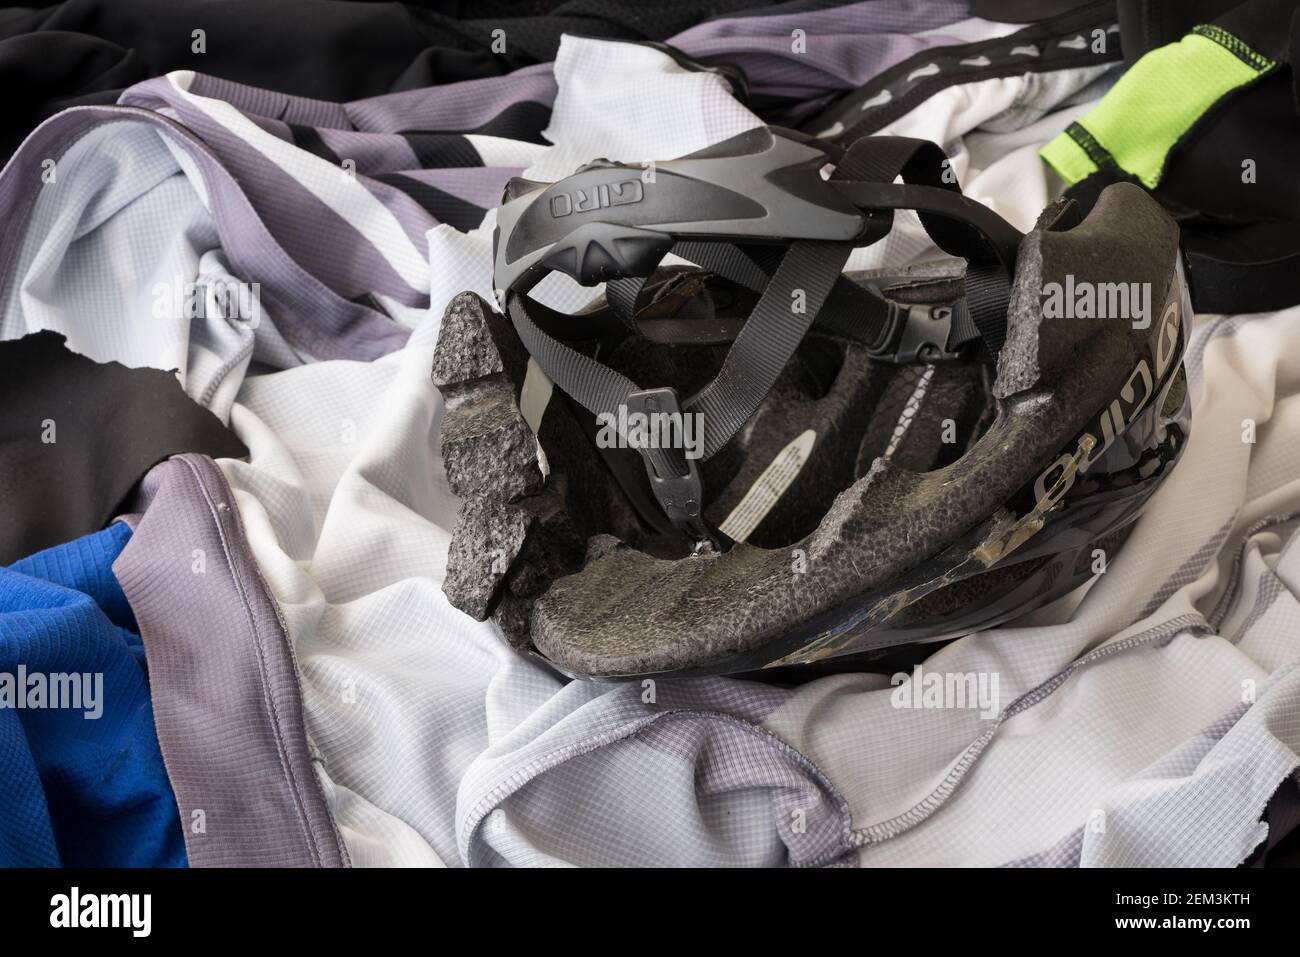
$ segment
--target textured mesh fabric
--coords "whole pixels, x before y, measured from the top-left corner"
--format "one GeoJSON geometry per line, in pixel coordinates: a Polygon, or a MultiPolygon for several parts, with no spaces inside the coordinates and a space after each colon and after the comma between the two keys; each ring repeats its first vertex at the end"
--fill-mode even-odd
{"type": "Polygon", "coordinates": [[[30,556],[0,571],[0,736],[0,866],[47,867],[185,866],[186,859],[179,818],[156,738],[142,645],[130,607],[110,568],[132,535],[126,524],[114,523],[104,530],[30,556]],[[33,698],[37,678],[48,691],[42,699],[33,698]],[[64,682],[70,696],[54,693],[55,682],[64,682]]]}
{"type": "Polygon", "coordinates": [[[1245,43],[1220,28],[1206,26],[1174,43],[1150,52],[1121,77],[1098,106],[1041,149],[1043,157],[1067,183],[1075,183],[1103,166],[1115,166],[1134,175],[1150,189],[1159,184],[1170,148],[1215,104],[1233,91],[1276,69],[1277,63],[1250,49],[1245,43]]]}

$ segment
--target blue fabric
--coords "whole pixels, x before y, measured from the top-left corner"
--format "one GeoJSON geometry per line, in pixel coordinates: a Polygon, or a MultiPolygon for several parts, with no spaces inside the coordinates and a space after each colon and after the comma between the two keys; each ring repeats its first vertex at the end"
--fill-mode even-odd
{"type": "Polygon", "coordinates": [[[14,689],[22,665],[27,674],[102,674],[101,716],[88,719],[86,699],[80,708],[16,708],[0,686],[0,866],[184,866],[186,862],[180,818],[163,764],[152,715],[143,648],[129,605],[110,568],[132,535],[127,525],[117,522],[102,531],[38,553],[0,570],[0,680],[14,689]]]}

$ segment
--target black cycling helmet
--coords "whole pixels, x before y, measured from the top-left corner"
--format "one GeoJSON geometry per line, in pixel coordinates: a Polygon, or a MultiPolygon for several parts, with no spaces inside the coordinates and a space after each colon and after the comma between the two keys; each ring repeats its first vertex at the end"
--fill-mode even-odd
{"type": "Polygon", "coordinates": [[[498,213],[495,272],[501,314],[467,293],[446,311],[433,374],[447,400],[442,443],[450,485],[465,503],[453,537],[445,589],[454,604],[480,619],[493,616],[511,642],[575,676],[600,677],[739,672],[862,654],[993,626],[1060,596],[1092,575],[1179,457],[1190,420],[1182,361],[1190,315],[1174,223],[1142,190],[1121,183],[1107,189],[1085,221],[1071,201],[1052,204],[1027,236],[961,193],[941,149],[928,141],[868,136],[843,151],[787,131],[760,127],[681,159],[639,166],[597,160],[556,184],[511,180],[498,213]],[[841,274],[851,250],[887,235],[895,209],[914,209],[939,249],[959,258],[891,274],[841,274]],[[528,294],[551,271],[606,288],[604,298],[573,315],[548,309],[528,294]],[[694,265],[661,267],[669,251],[694,265]]]}

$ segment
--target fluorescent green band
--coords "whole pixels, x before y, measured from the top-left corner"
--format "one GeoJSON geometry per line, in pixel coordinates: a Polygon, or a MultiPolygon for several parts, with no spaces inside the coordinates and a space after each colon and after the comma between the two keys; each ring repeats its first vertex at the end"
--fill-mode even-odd
{"type": "Polygon", "coordinates": [[[1126,72],[1095,108],[1041,149],[1040,155],[1071,185],[1105,165],[1115,165],[1138,178],[1148,189],[1158,186],[1169,151],[1211,106],[1235,90],[1276,69],[1277,63],[1257,53],[1236,37],[1215,26],[1199,26],[1178,42],[1150,51],[1126,72]]]}
{"type": "Polygon", "coordinates": [[[1040,155],[1057,173],[1067,184],[1072,185],[1086,178],[1098,169],[1098,165],[1090,158],[1085,150],[1067,133],[1062,133],[1041,148],[1040,155]]]}

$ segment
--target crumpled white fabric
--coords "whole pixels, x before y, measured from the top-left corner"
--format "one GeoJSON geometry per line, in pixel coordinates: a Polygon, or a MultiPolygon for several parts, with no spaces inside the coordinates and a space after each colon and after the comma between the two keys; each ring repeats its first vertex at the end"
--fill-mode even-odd
{"type": "Polygon", "coordinates": [[[1002,711],[992,723],[973,712],[897,710],[869,680],[853,676],[828,679],[800,689],[766,725],[814,760],[849,797],[864,865],[995,864],[1043,855],[1063,841],[1073,852],[1047,862],[1123,866],[1236,866],[1263,837],[1259,816],[1278,783],[1300,764],[1300,594],[1293,570],[1300,558],[1296,523],[1285,517],[1300,514],[1300,397],[1300,308],[1277,314],[1251,317],[1228,335],[1212,322],[1200,326],[1192,359],[1201,358],[1203,387],[1183,461],[1158,493],[1132,536],[1076,607],[1049,608],[1024,623],[956,641],[924,663],[931,671],[998,675],[1002,711]],[[1246,419],[1257,422],[1257,442],[1241,441],[1246,419]],[[1254,696],[1239,720],[1216,726],[1254,696]],[[1236,598],[1215,611],[1230,586],[1236,598]]]}
{"type": "MultiPolygon", "coordinates": [[[[492,630],[452,609],[440,591],[455,510],[437,453],[441,401],[428,376],[442,305],[463,288],[490,293],[490,233],[465,236],[443,227],[429,233],[433,307],[404,351],[372,363],[325,362],[245,380],[230,421],[251,452],[250,462],[222,461],[259,563],[282,609],[298,655],[309,733],[350,854],[358,864],[718,865],[799,863],[924,864],[1237,864],[1262,837],[1259,815],[1273,788],[1299,764],[1300,550],[1285,516],[1300,508],[1300,310],[1203,323],[1190,354],[1197,408],[1186,455],[1123,550],[1091,587],[1017,625],[956,641],[925,663],[929,670],[997,674],[999,697],[992,720],[972,710],[892,708],[888,676],[845,674],[789,690],[725,678],[612,686],[563,681],[546,667],[510,652],[492,630]],[[1246,418],[1258,423],[1255,444],[1241,441],[1246,418]]],[[[678,155],[754,124],[710,74],[687,74],[656,50],[567,38],[556,61],[561,93],[548,135],[556,145],[537,165],[555,176],[594,156],[678,155]],[[612,105],[636,99],[639,125],[621,123],[612,105]],[[580,91],[583,110],[565,106],[580,91]]],[[[904,118],[896,130],[935,138],[960,159],[962,182],[1025,228],[1051,193],[1036,147],[1064,128],[1078,109],[1050,110],[1092,80],[1077,76],[1031,110],[1024,97],[1039,80],[999,81],[999,110],[972,109],[982,92],[959,88],[923,117],[904,118]],[[1026,125],[1006,130],[1007,109],[1019,106],[1026,125]]]]}
{"type": "Polygon", "coordinates": [[[126,120],[99,126],[73,144],[48,173],[53,177],[37,191],[23,241],[17,246],[0,299],[0,338],[10,339],[46,329],[64,334],[67,348],[101,362],[118,361],[129,366],[174,370],[188,395],[225,421],[251,361],[283,367],[306,361],[278,334],[273,320],[249,286],[239,303],[246,311],[220,307],[213,291],[241,287],[226,262],[201,178],[183,154],[152,126],[126,120]],[[188,302],[203,302],[191,318],[188,302]]]}

